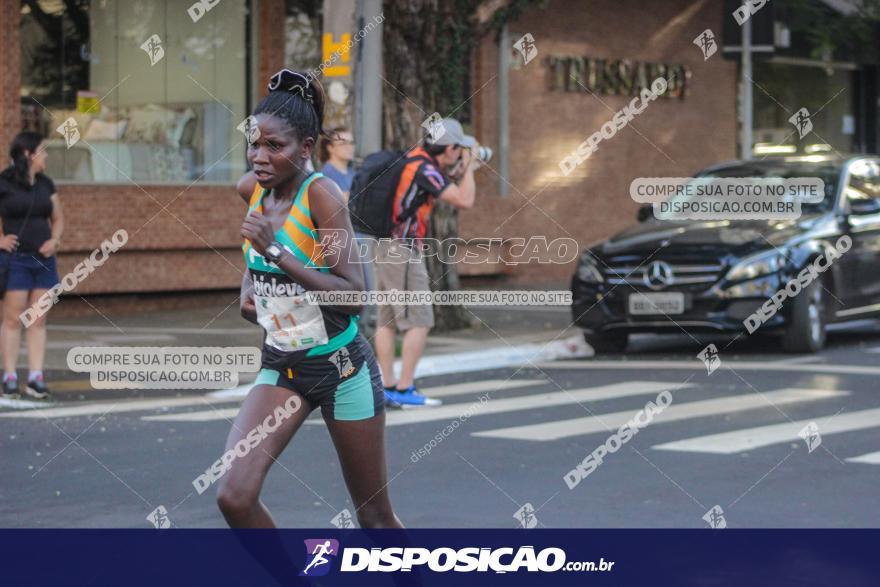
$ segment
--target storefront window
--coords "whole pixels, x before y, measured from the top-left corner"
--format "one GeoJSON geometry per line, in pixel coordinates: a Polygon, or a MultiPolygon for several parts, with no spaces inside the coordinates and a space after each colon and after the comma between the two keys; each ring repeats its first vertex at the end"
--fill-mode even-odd
{"type": "Polygon", "coordinates": [[[754,127],[755,155],[795,153],[850,152],[854,149],[854,139],[856,122],[853,107],[853,71],[838,68],[828,69],[814,65],[805,65],[759,61],[755,64],[754,113],[754,127]],[[801,138],[799,130],[790,120],[803,107],[810,113],[809,119],[812,129],[801,138]]]}
{"type": "Polygon", "coordinates": [[[24,127],[46,135],[50,172],[55,179],[88,182],[190,183],[194,181],[231,182],[244,172],[245,139],[236,127],[246,116],[248,0],[225,0],[206,8],[202,4],[169,0],[134,2],[119,0],[34,0],[22,2],[21,24],[22,62],[22,110],[24,127]]]}

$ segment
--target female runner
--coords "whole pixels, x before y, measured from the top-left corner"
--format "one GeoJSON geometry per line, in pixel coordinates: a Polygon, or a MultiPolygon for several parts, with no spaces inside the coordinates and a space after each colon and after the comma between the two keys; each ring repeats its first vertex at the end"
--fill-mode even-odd
{"type": "Polygon", "coordinates": [[[319,83],[287,68],[272,76],[268,94],[255,109],[256,128],[246,154],[253,169],[238,182],[239,194],[250,204],[242,229],[247,268],[241,287],[242,316],[264,328],[262,369],[235,420],[225,445],[228,452],[243,440],[253,446],[252,439],[263,439],[242,457],[236,455],[219,486],[217,499],[220,510],[231,527],[276,527],[259,494],[268,471],[313,409],[320,407],[338,455],[344,478],[362,528],[403,527],[392,510],[388,493],[384,443],[384,396],[381,379],[372,350],[356,329],[357,306],[328,307],[302,302],[305,291],[363,291],[363,269],[350,261],[351,238],[344,239],[343,247],[321,250],[317,229],[353,235],[347,208],[337,184],[310,170],[311,153],[322,131],[324,93],[319,83]]]}

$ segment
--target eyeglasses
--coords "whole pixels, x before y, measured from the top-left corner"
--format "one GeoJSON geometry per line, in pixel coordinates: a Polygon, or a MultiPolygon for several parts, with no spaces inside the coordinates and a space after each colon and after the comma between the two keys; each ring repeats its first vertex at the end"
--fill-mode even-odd
{"type": "Polygon", "coordinates": [[[335,144],[344,145],[354,145],[355,143],[356,142],[352,139],[345,139],[337,137],[334,137],[333,141],[335,144]]]}
{"type": "Polygon", "coordinates": [[[309,91],[310,85],[310,79],[301,73],[285,68],[273,75],[270,79],[268,86],[268,91],[286,91],[292,93],[299,93],[306,101],[313,102],[309,91]]]}

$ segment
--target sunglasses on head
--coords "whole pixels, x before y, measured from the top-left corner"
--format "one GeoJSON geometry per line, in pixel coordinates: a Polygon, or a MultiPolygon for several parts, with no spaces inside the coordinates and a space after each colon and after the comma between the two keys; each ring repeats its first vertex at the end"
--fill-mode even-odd
{"type": "Polygon", "coordinates": [[[285,68],[273,75],[270,79],[268,86],[268,91],[284,91],[299,94],[303,98],[311,103],[313,101],[310,92],[310,79],[301,73],[290,70],[285,68]]]}

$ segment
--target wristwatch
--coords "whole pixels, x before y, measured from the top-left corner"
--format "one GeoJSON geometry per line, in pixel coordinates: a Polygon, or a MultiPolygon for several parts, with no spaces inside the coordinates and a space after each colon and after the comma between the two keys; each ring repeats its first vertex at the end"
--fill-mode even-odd
{"type": "Polygon", "coordinates": [[[274,241],[266,247],[264,257],[272,263],[277,265],[281,258],[286,252],[282,245],[278,241],[274,241]]]}

